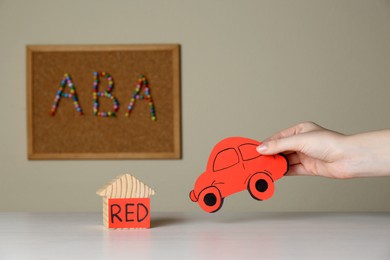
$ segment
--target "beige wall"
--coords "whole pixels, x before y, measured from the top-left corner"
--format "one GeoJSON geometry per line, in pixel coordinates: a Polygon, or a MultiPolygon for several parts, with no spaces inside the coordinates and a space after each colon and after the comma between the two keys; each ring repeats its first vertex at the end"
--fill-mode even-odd
{"type": "MultiPolygon", "coordinates": [[[[390,1],[204,1],[92,1],[28,1],[0,0],[0,116],[1,120],[0,151],[0,211],[101,211],[101,199],[94,193],[99,187],[120,173],[131,172],[157,191],[151,205],[155,211],[201,211],[188,198],[188,193],[198,175],[204,170],[209,152],[215,143],[224,137],[240,135],[261,140],[276,131],[301,121],[312,120],[330,128],[350,134],[358,132],[390,127],[390,1]],[[182,47],[182,72],[183,160],[28,161],[26,154],[26,136],[25,45],[30,44],[117,44],[145,43],[180,43],[182,47]]],[[[390,178],[362,179],[343,181],[305,177],[286,177],[276,183],[276,193],[272,199],[261,203],[251,199],[245,191],[225,199],[224,211],[390,211],[390,178]]]]}

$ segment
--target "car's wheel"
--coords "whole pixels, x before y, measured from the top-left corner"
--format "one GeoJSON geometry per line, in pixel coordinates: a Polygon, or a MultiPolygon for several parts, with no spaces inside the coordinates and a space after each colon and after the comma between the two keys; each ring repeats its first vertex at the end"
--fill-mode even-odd
{"type": "Polygon", "coordinates": [[[201,191],[198,201],[199,206],[205,211],[211,213],[218,211],[222,206],[223,202],[223,198],[221,196],[219,189],[213,186],[210,186],[201,191]]]}
{"type": "Polygon", "coordinates": [[[268,174],[264,173],[255,173],[250,179],[248,183],[248,190],[250,194],[254,199],[259,200],[264,200],[268,199],[273,196],[274,190],[274,184],[273,180],[268,174]]]}

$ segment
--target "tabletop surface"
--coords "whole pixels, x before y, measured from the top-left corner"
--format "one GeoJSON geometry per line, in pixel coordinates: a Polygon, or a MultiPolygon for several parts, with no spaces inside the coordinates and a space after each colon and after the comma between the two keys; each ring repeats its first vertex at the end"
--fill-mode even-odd
{"type": "Polygon", "coordinates": [[[198,259],[390,259],[390,213],[250,213],[246,212],[238,213],[220,212],[213,214],[202,213],[152,212],[151,229],[109,230],[102,226],[102,213],[28,213],[22,212],[14,213],[2,212],[0,216],[0,259],[198,259]]]}

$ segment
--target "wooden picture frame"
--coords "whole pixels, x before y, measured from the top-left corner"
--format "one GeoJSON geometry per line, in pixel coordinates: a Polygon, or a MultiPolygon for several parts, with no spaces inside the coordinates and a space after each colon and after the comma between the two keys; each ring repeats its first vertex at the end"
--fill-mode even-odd
{"type": "Polygon", "coordinates": [[[26,47],[27,69],[27,117],[28,139],[28,158],[33,160],[41,159],[181,159],[181,124],[180,101],[180,46],[176,44],[155,44],[153,45],[31,45],[26,47]],[[99,83],[94,83],[100,75],[99,83]],[[131,104],[132,110],[128,110],[131,104]]]}

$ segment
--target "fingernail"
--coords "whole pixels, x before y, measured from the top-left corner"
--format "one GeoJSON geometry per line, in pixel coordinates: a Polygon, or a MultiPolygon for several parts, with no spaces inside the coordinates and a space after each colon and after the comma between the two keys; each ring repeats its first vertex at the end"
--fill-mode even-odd
{"type": "Polygon", "coordinates": [[[267,149],[267,147],[265,143],[263,143],[256,148],[257,152],[262,153],[266,151],[267,149]]]}

